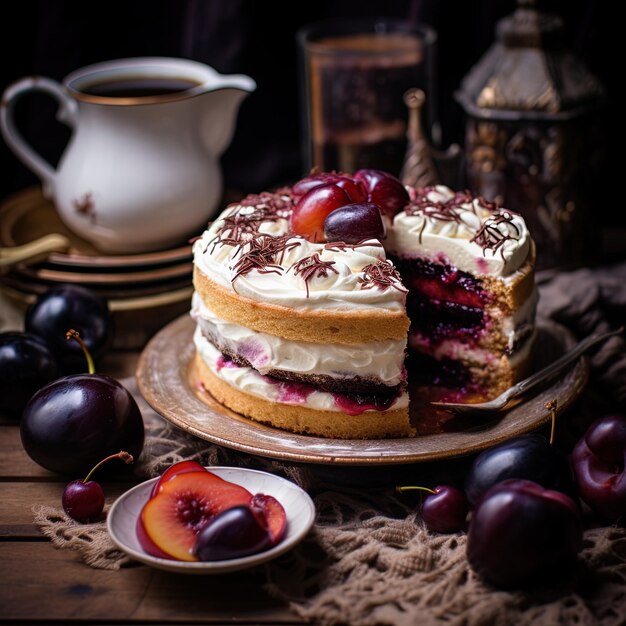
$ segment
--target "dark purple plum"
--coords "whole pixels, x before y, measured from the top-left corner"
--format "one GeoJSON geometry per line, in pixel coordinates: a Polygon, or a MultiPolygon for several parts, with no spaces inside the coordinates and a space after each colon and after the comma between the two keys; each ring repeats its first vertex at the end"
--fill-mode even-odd
{"type": "Polygon", "coordinates": [[[90,290],[76,285],[62,285],[43,294],[28,308],[25,318],[25,329],[45,339],[57,356],[67,371],[79,371],[85,361],[80,347],[73,342],[66,341],[65,333],[68,329],[73,328],[79,332],[91,354],[96,360],[108,347],[112,338],[112,323],[106,300],[100,297],[90,290]]]}
{"type": "Polygon", "coordinates": [[[332,211],[326,218],[324,222],[324,234],[327,242],[343,242],[351,244],[355,244],[368,239],[380,239],[384,237],[385,231],[379,207],[372,203],[352,203],[332,211]]]}
{"type": "Polygon", "coordinates": [[[0,333],[0,412],[16,417],[21,414],[27,402],[37,390],[62,375],[57,359],[43,339],[30,333],[14,332],[0,333]]]}
{"type": "Polygon", "coordinates": [[[471,505],[475,506],[480,499],[491,487],[504,480],[511,479],[524,479],[536,482],[544,487],[561,491],[568,494],[573,494],[573,484],[570,470],[566,460],[549,442],[545,437],[536,433],[530,433],[515,438],[484,451],[476,457],[467,474],[465,488],[467,497],[471,505]]]}
{"type": "Polygon", "coordinates": [[[597,513],[609,520],[615,521],[626,517],[626,415],[609,415],[598,419],[590,425],[585,434],[576,445],[572,453],[572,464],[580,496],[583,501],[597,513]]]}
{"type": "Polygon", "coordinates": [[[377,205],[381,208],[381,212],[391,218],[405,207],[409,201],[409,196],[407,191],[400,181],[392,175],[381,170],[369,169],[363,169],[357,171],[354,176],[355,180],[361,183],[367,192],[367,200],[377,205]]]}
{"type": "Polygon", "coordinates": [[[137,459],[144,444],[144,426],[140,411],[132,395],[115,379],[97,374],[80,374],[63,377],[50,383],[34,394],[25,407],[21,423],[21,438],[25,451],[37,463],[47,469],[63,474],[81,475],[103,458],[124,449],[137,459]]]}
{"type": "Polygon", "coordinates": [[[214,517],[203,527],[197,535],[193,551],[200,561],[215,561],[239,558],[265,550],[272,545],[272,540],[267,527],[260,518],[247,506],[242,505],[227,509],[214,517]]]}
{"type": "Polygon", "coordinates": [[[487,582],[497,587],[507,588],[535,586],[546,580],[557,576],[559,571],[573,564],[582,546],[582,523],[579,510],[573,500],[561,492],[546,489],[534,482],[525,480],[507,480],[497,485],[487,492],[472,514],[467,539],[467,557],[472,568],[487,582]]]}

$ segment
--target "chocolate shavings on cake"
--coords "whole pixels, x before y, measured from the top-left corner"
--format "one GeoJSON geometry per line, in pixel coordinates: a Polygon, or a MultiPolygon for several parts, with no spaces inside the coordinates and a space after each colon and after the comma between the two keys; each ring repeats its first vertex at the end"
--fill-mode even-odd
{"type": "Polygon", "coordinates": [[[504,245],[506,241],[513,240],[519,240],[520,233],[518,227],[513,221],[513,214],[507,211],[502,212],[487,219],[471,240],[483,248],[483,255],[486,255],[487,250],[492,250],[493,256],[499,248],[503,261],[504,259],[504,245]],[[501,232],[499,225],[505,224],[509,234],[501,232]],[[511,228],[515,230],[515,235],[511,233],[511,228]]]}
{"type": "Polygon", "coordinates": [[[333,252],[343,252],[349,249],[353,250],[360,247],[372,247],[376,246],[382,248],[382,244],[379,242],[373,243],[372,237],[369,239],[364,239],[356,243],[350,244],[343,242],[331,242],[325,244],[324,249],[333,252]]]}
{"type": "MultiPolygon", "coordinates": [[[[436,220],[466,225],[462,217],[463,212],[470,211],[476,215],[475,199],[478,206],[491,212],[495,212],[498,208],[496,203],[485,200],[483,196],[474,198],[470,191],[457,192],[449,199],[442,201],[435,201],[430,199],[428,194],[437,190],[433,186],[417,190],[417,196],[405,207],[405,212],[410,215],[419,215],[436,220]]],[[[426,227],[426,220],[424,220],[419,233],[419,243],[421,244],[424,231],[426,227]]]]}
{"type": "Polygon", "coordinates": [[[250,194],[243,199],[239,204],[244,207],[254,206],[266,209],[270,213],[277,215],[279,217],[288,218],[293,210],[293,201],[289,187],[283,187],[274,192],[262,192],[258,194],[250,194]]]}
{"type": "Polygon", "coordinates": [[[281,218],[276,214],[271,212],[267,207],[261,206],[255,206],[251,212],[242,212],[243,208],[249,208],[242,205],[230,214],[222,218],[223,223],[217,232],[216,236],[208,243],[207,248],[212,244],[214,250],[217,245],[227,245],[236,246],[246,239],[250,239],[257,234],[262,223],[270,221],[276,221],[281,218]]]}
{"type": "Polygon", "coordinates": [[[214,238],[209,242],[205,251],[212,245],[212,253],[217,245],[225,245],[238,246],[242,241],[251,239],[254,235],[258,234],[261,224],[265,222],[274,222],[280,219],[288,219],[293,209],[293,202],[288,188],[283,188],[274,193],[264,192],[257,194],[250,194],[234,206],[234,211],[222,218],[222,224],[214,238]]]}
{"type": "Polygon", "coordinates": [[[235,273],[231,280],[232,284],[238,277],[255,270],[263,274],[273,273],[282,274],[284,270],[281,264],[285,252],[302,244],[290,235],[274,236],[267,234],[257,234],[250,239],[239,244],[234,256],[240,255],[235,265],[231,268],[235,273]]]}
{"type": "Polygon", "coordinates": [[[335,261],[322,261],[317,253],[301,259],[292,265],[290,269],[293,267],[294,275],[301,275],[305,283],[306,288],[307,298],[309,297],[309,279],[316,277],[328,277],[330,270],[338,275],[338,271],[333,266],[335,261]]]}
{"type": "Polygon", "coordinates": [[[401,278],[397,270],[389,262],[381,260],[376,263],[367,265],[363,269],[363,277],[361,285],[361,289],[368,289],[377,288],[383,290],[391,287],[401,292],[407,291],[401,282],[401,278]]]}

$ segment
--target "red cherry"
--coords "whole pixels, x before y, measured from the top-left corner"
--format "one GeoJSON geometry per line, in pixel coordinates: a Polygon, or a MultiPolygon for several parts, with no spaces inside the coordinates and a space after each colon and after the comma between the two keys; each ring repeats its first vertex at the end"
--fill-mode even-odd
{"type": "Polygon", "coordinates": [[[99,483],[92,481],[85,482],[83,479],[73,481],[66,485],[62,497],[62,505],[65,512],[72,518],[77,521],[84,523],[94,522],[98,519],[104,508],[105,499],[103,490],[99,483]]]}
{"type": "Polygon", "coordinates": [[[333,210],[350,203],[350,198],[344,190],[332,183],[328,183],[313,188],[300,198],[292,213],[290,221],[291,231],[308,239],[313,242],[324,242],[324,222],[326,218],[333,210]]]}
{"type": "Polygon", "coordinates": [[[465,527],[467,515],[469,511],[468,503],[463,492],[456,487],[445,485],[434,487],[434,493],[427,496],[422,503],[422,518],[427,528],[432,532],[445,533],[461,532],[465,527]]]}
{"type": "Polygon", "coordinates": [[[376,204],[381,207],[382,212],[391,218],[397,213],[404,208],[409,201],[409,195],[407,191],[400,181],[395,177],[381,170],[367,169],[357,170],[354,176],[355,180],[361,182],[368,194],[368,201],[376,204]]]}
{"type": "Polygon", "coordinates": [[[421,504],[421,512],[422,518],[428,530],[432,532],[443,533],[453,533],[462,531],[465,527],[469,508],[467,500],[463,492],[458,488],[444,484],[433,489],[416,486],[406,486],[396,487],[397,491],[402,492],[412,490],[420,490],[428,493],[421,504]]]}
{"type": "Polygon", "coordinates": [[[92,474],[102,465],[110,460],[117,458],[122,460],[128,464],[133,462],[133,456],[127,452],[123,451],[107,457],[98,463],[88,474],[84,480],[75,480],[66,485],[62,495],[62,505],[65,512],[73,519],[80,522],[85,523],[96,521],[103,511],[105,501],[103,489],[97,482],[88,480],[92,474]]]}

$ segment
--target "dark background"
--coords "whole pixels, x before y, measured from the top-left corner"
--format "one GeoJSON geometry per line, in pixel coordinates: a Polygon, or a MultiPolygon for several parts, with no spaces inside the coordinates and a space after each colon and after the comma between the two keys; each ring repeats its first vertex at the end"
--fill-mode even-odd
{"type": "MultiPolygon", "coordinates": [[[[462,78],[493,42],[495,22],[515,9],[515,0],[432,0],[382,1],[352,0],[274,3],[249,0],[110,0],[106,2],[24,0],[4,5],[2,19],[0,89],[24,75],[39,74],[60,80],[69,72],[84,65],[113,58],[154,55],[187,57],[206,62],[222,73],[244,72],[257,80],[257,91],[244,101],[238,120],[236,136],[222,160],[226,186],[246,193],[296,179],[301,173],[297,61],[295,32],[310,21],[336,16],[382,16],[401,17],[429,24],[438,32],[437,73],[439,112],[443,133],[443,146],[463,138],[463,114],[452,96],[462,78]]],[[[610,100],[606,115],[608,148],[604,187],[619,179],[617,150],[622,141],[616,132],[622,126],[613,97],[620,77],[616,61],[617,49],[622,36],[610,3],[588,0],[540,0],[540,8],[561,14],[565,21],[568,45],[606,85],[610,100]]],[[[53,163],[58,159],[69,131],[53,120],[54,104],[43,96],[30,96],[20,103],[18,119],[26,137],[53,163]]],[[[0,197],[38,182],[2,142],[0,149],[0,197]]],[[[626,226],[625,213],[616,202],[600,208],[609,224],[618,229],[626,226]]]]}

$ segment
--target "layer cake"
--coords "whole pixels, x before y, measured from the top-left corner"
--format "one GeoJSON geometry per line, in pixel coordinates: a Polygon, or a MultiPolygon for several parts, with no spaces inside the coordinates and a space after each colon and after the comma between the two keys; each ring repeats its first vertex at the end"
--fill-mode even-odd
{"type": "Polygon", "coordinates": [[[468,397],[492,398],[526,373],[531,361],[536,296],[533,271],[535,249],[522,217],[478,198],[441,187],[408,190],[407,201],[394,216],[382,210],[386,233],[376,240],[325,241],[294,232],[292,216],[301,199],[292,188],[252,195],[226,208],[194,245],[194,287],[192,314],[197,323],[194,339],[196,351],[190,377],[223,404],[252,419],[291,431],[327,437],[355,439],[412,436],[416,432],[410,422],[406,371],[407,339],[411,366],[426,383],[451,385],[468,397]]]}

